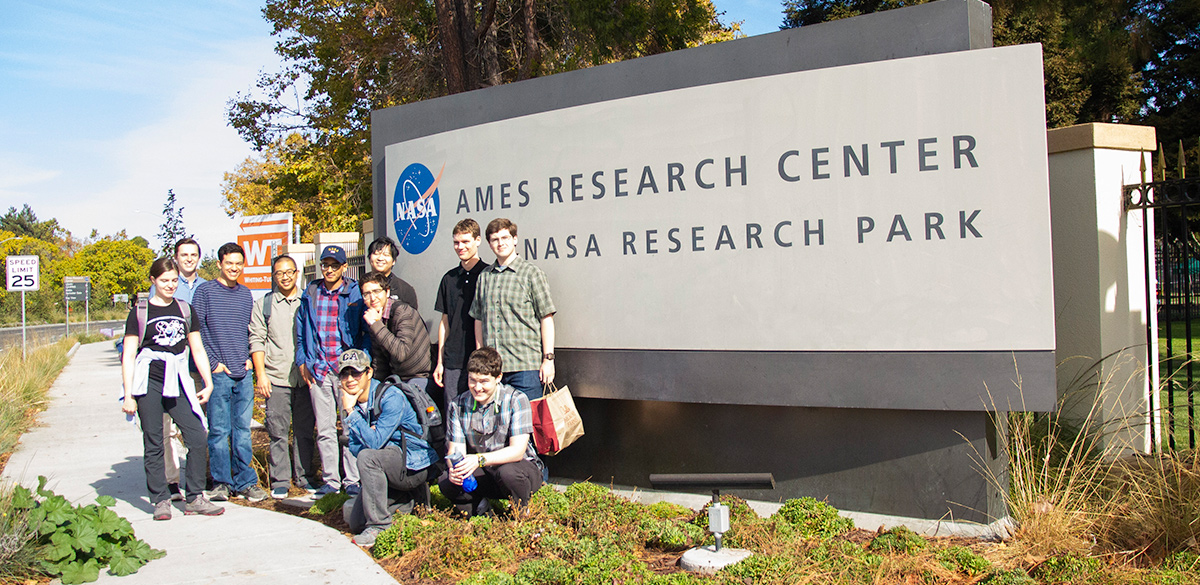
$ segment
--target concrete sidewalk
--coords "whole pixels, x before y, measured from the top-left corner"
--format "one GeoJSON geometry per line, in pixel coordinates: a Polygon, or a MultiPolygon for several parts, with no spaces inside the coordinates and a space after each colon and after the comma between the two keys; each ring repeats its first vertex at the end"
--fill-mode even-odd
{"type": "Polygon", "coordinates": [[[114,510],[133,524],[137,536],[168,555],[152,562],[130,577],[116,578],[102,571],[99,581],[123,585],[191,583],[282,583],[295,584],[342,583],[395,585],[395,581],[345,535],[312,520],[221,502],[227,512],[217,517],[185,516],[179,504],[171,521],[154,521],[144,481],[141,430],[126,421],[118,401],[121,385],[120,364],[111,343],[82,345],[49,391],[50,406],[39,418],[39,425],[27,432],[6,467],[2,477],[35,488],[39,474],[49,477],[48,487],[77,504],[92,503],[98,495],[111,495],[118,501],[114,510]]]}

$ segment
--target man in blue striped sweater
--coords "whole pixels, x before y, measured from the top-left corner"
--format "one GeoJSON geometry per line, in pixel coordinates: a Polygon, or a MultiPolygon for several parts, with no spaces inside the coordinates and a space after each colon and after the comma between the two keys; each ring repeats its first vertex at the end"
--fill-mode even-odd
{"type": "Polygon", "coordinates": [[[257,474],[251,466],[252,456],[250,428],[254,394],[249,353],[249,324],[254,300],[249,289],[237,281],[244,268],[244,249],[232,241],[221,246],[218,251],[220,273],[215,280],[202,283],[193,295],[193,309],[199,322],[201,336],[212,368],[213,391],[208,402],[208,442],[210,471],[215,485],[208,498],[215,501],[227,500],[232,493],[253,501],[261,501],[268,495],[258,484],[257,474]]]}

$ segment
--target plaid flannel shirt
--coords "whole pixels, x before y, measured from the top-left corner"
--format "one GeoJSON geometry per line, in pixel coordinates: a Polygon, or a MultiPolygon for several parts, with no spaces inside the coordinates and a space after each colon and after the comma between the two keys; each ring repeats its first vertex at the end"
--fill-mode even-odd
{"type": "Polygon", "coordinates": [[[492,265],[482,271],[478,279],[475,298],[470,311],[470,316],[483,323],[483,344],[496,348],[502,359],[504,372],[539,370],[543,360],[543,350],[541,336],[541,319],[556,312],[544,272],[516,255],[508,266],[492,265]]]}
{"type": "Polygon", "coordinates": [[[532,438],[533,428],[530,404],[524,393],[515,391],[510,385],[499,383],[491,402],[486,405],[479,405],[470,392],[461,393],[448,407],[447,439],[450,443],[466,444],[468,453],[488,453],[508,446],[510,437],[522,434],[531,435],[526,449],[525,458],[542,467],[532,438]]]}
{"type": "Polygon", "coordinates": [[[321,284],[317,289],[313,319],[316,325],[318,339],[323,358],[316,363],[313,374],[318,381],[323,380],[325,376],[331,372],[341,352],[342,345],[338,328],[339,294],[340,289],[330,292],[321,284]]]}

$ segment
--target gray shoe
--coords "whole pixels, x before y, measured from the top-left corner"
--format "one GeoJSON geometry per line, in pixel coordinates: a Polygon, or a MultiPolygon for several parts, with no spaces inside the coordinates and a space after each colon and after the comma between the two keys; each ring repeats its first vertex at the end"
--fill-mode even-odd
{"type": "Polygon", "coordinates": [[[154,520],[170,520],[172,516],[172,509],[171,500],[169,499],[158,502],[155,506],[153,517],[154,520]]]}
{"type": "Polygon", "coordinates": [[[206,493],[208,499],[212,501],[228,501],[230,494],[229,486],[225,484],[217,484],[214,488],[206,493]]]}
{"type": "Polygon", "coordinates": [[[353,539],[354,543],[363,548],[371,548],[375,543],[378,535],[386,529],[380,526],[370,526],[365,529],[353,539]]]}
{"type": "Polygon", "coordinates": [[[237,496],[246,499],[251,502],[259,502],[264,500],[270,495],[265,490],[256,484],[254,484],[246,489],[237,492],[237,496]]]}
{"type": "Polygon", "coordinates": [[[225,509],[210,502],[205,496],[202,495],[195,498],[192,502],[188,502],[185,506],[185,515],[201,515],[214,516],[223,514],[225,509]]]}

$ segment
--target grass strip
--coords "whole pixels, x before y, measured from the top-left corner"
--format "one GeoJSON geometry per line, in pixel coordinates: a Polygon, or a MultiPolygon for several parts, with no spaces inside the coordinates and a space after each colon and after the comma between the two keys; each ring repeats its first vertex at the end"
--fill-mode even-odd
{"type": "Polygon", "coordinates": [[[47,406],[46,394],[51,385],[69,360],[67,354],[78,338],[72,336],[30,351],[26,360],[22,360],[21,347],[11,347],[0,352],[0,472],[8,456],[16,447],[22,435],[36,421],[36,415],[47,406]]]}

